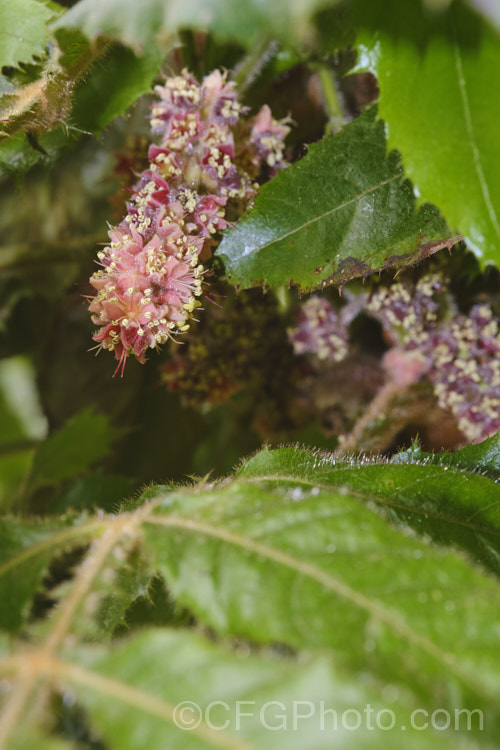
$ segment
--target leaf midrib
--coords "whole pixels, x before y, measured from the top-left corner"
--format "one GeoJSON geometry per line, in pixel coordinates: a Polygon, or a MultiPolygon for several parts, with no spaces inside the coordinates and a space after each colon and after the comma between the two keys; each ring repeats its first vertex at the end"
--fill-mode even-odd
{"type": "MultiPolygon", "coordinates": [[[[150,692],[130,686],[123,682],[86,669],[78,665],[60,660],[54,660],[53,671],[91,689],[110,697],[116,698],[132,707],[166,722],[182,731],[175,719],[175,710],[176,706],[150,692]]],[[[216,748],[221,748],[225,750],[255,750],[255,746],[234,736],[220,728],[213,728],[203,720],[198,726],[190,729],[191,733],[200,737],[216,748]]]]}
{"type": "Polygon", "coordinates": [[[403,638],[424,651],[448,669],[480,695],[499,704],[498,696],[492,694],[468,672],[462,670],[457,663],[455,655],[447,652],[427,637],[420,634],[393,612],[354,589],[344,582],[309,563],[297,560],[287,553],[231,531],[213,526],[204,522],[173,516],[151,516],[144,518],[144,522],[153,525],[177,528],[193,533],[215,538],[279,564],[323,585],[326,589],[349,601],[381,622],[391,627],[403,638]]]}
{"type": "Polygon", "coordinates": [[[255,252],[259,252],[298,233],[306,227],[310,226],[341,210],[346,207],[381,188],[385,185],[402,178],[402,173],[398,173],[374,185],[350,199],[315,217],[308,220],[302,224],[295,227],[288,232],[283,233],[269,241],[263,244],[258,245],[247,252],[240,255],[231,257],[224,253],[220,253],[228,258],[231,264],[239,262],[243,258],[247,258],[255,252]]]}
{"type": "Polygon", "coordinates": [[[472,154],[474,166],[485,204],[492,225],[499,239],[500,239],[500,226],[491,198],[489,188],[483,168],[479,149],[476,142],[466,83],[459,46],[454,32],[453,46],[458,85],[464,116],[465,127],[468,141],[472,154]]]}

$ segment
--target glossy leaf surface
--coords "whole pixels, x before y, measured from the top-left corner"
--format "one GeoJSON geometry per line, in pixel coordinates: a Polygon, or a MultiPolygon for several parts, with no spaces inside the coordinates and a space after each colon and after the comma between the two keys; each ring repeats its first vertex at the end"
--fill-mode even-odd
{"type": "Polygon", "coordinates": [[[217,251],[224,263],[230,282],[240,286],[294,284],[304,292],[329,283],[340,285],[354,277],[364,276],[387,267],[399,268],[427,257],[443,245],[439,242],[449,236],[445,223],[435,208],[427,204],[417,211],[411,185],[405,177],[397,155],[393,152],[387,156],[383,122],[375,122],[375,110],[371,110],[342,129],[339,133],[311,146],[305,158],[280,173],[260,191],[254,207],[225,236],[217,251]]]}
{"type": "Polygon", "coordinates": [[[496,75],[500,66],[500,47],[497,34],[482,19],[456,0],[445,13],[430,13],[419,0],[401,3],[397,0],[381,3],[361,0],[357,5],[359,69],[369,70],[377,76],[380,89],[379,110],[387,125],[389,147],[401,151],[404,166],[422,201],[429,201],[439,206],[452,230],[463,235],[469,246],[483,262],[500,264],[500,148],[497,123],[500,116],[500,97],[496,75]]]}

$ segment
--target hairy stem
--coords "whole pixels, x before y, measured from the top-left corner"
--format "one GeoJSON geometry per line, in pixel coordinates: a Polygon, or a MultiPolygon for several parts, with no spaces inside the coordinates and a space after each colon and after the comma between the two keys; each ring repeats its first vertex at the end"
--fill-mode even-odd
{"type": "Polygon", "coordinates": [[[368,406],[366,410],[358,420],[349,434],[340,437],[339,449],[343,451],[353,451],[361,449],[363,437],[368,428],[372,427],[375,422],[386,417],[389,406],[393,399],[402,393],[402,387],[391,380],[383,386],[368,406]]]}
{"type": "Polygon", "coordinates": [[[261,41],[257,43],[243,59],[239,65],[235,68],[233,79],[236,83],[238,87],[238,92],[241,94],[254,82],[261,72],[263,68],[272,58],[276,53],[278,49],[277,41],[264,37],[261,41]]]}
{"type": "Polygon", "coordinates": [[[326,134],[333,134],[339,131],[344,124],[345,118],[342,104],[337,89],[333,74],[329,66],[325,64],[320,64],[317,68],[317,73],[323,96],[324,104],[329,120],[326,130],[326,134]]]}

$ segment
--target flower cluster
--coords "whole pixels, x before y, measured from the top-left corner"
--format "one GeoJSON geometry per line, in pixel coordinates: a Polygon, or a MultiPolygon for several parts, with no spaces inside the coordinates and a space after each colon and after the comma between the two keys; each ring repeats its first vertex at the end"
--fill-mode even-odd
{"type": "Polygon", "coordinates": [[[274,121],[267,106],[242,126],[241,121],[245,113],[237,99],[234,84],[218,71],[214,71],[199,84],[186,70],[155,88],[158,99],[152,107],[151,128],[159,142],[150,146],[148,155],[149,163],[134,187],[124,220],[109,231],[110,243],[98,255],[101,268],[89,280],[97,292],[90,302],[92,321],[100,327],[93,337],[99,347],[114,351],[122,371],[129,353],[144,363],[147,349],[155,348],[188,329],[195,310],[199,307],[205,268],[201,260],[209,258],[215,235],[228,227],[227,209],[231,203],[235,216],[255,194],[259,184],[254,181],[264,160],[273,171],[284,166],[283,141],[289,127],[274,121]],[[238,143],[239,132],[245,134],[244,143],[238,143]],[[251,173],[243,167],[252,165],[251,173]]]}
{"type": "Polygon", "coordinates": [[[461,432],[468,441],[478,442],[500,429],[500,322],[487,302],[474,305],[468,315],[459,312],[452,296],[447,290],[445,280],[437,273],[424,276],[414,285],[396,283],[389,287],[379,287],[370,295],[362,294],[345,307],[340,315],[325,298],[312,297],[302,306],[297,327],[288,333],[296,354],[309,353],[329,362],[338,362],[346,355],[348,344],[346,321],[353,318],[348,309],[351,305],[358,312],[363,310],[381,323],[385,338],[390,347],[384,356],[382,363],[392,382],[402,388],[411,386],[424,376],[431,382],[439,407],[451,412],[461,432]]]}
{"type": "Polygon", "coordinates": [[[441,299],[445,297],[445,282],[439,274],[433,274],[422,277],[413,288],[403,283],[396,283],[388,287],[380,287],[366,300],[366,311],[380,322],[387,340],[392,345],[399,345],[408,350],[420,349],[427,339],[428,334],[435,326],[439,316],[441,299]]]}
{"type": "Polygon", "coordinates": [[[432,342],[432,366],[429,373],[440,406],[452,412],[461,431],[469,441],[480,441],[500,429],[500,336],[499,319],[493,316],[490,306],[484,303],[473,306],[468,316],[457,314],[449,323],[438,328],[432,342]]]}
{"type": "Polygon", "coordinates": [[[393,347],[384,355],[383,365],[391,380],[403,388],[411,386],[431,370],[433,359],[433,334],[441,312],[441,308],[449,306],[450,301],[445,291],[444,281],[438,273],[422,277],[412,289],[404,283],[396,283],[388,287],[379,287],[366,301],[366,311],[380,322],[387,342],[393,347]]]}
{"type": "Polygon", "coordinates": [[[321,360],[332,362],[339,362],[347,356],[348,350],[348,329],[341,321],[337,312],[327,300],[317,295],[312,295],[301,307],[298,316],[297,326],[288,330],[289,338],[297,355],[310,354],[321,360]]]}

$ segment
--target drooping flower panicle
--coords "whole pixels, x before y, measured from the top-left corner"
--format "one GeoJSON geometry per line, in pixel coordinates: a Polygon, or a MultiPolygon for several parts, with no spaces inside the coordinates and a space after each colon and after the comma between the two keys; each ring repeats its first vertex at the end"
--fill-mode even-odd
{"type": "Polygon", "coordinates": [[[475,304],[467,315],[456,315],[448,326],[439,327],[433,342],[433,364],[429,374],[440,406],[451,411],[455,417],[459,428],[469,441],[479,441],[493,434],[500,429],[500,335],[499,320],[493,314],[488,304],[475,304]]]}
{"type": "Polygon", "coordinates": [[[393,382],[404,389],[425,377],[431,382],[439,407],[451,412],[459,429],[468,441],[479,442],[500,429],[500,322],[486,301],[473,306],[467,315],[461,313],[442,276],[438,274],[427,274],[414,285],[397,282],[388,287],[380,286],[370,296],[363,293],[354,298],[339,314],[326,298],[312,296],[301,308],[296,327],[288,332],[296,354],[311,354],[326,362],[338,362],[346,355],[348,348],[348,334],[345,321],[352,320],[351,306],[356,314],[363,310],[380,322],[387,342],[391,347],[385,354],[382,361],[383,367],[393,382]]]}
{"type": "Polygon", "coordinates": [[[155,88],[158,99],[152,106],[151,129],[159,141],[148,148],[149,166],[139,177],[127,206],[127,214],[118,226],[109,228],[110,243],[98,255],[101,268],[89,279],[96,292],[89,303],[93,322],[99,327],[93,338],[100,347],[114,351],[122,369],[129,354],[144,362],[147,350],[155,348],[188,329],[195,310],[200,306],[205,270],[202,260],[210,256],[215,236],[229,225],[226,213],[230,204],[235,217],[255,194],[259,184],[255,182],[264,160],[272,172],[287,165],[283,157],[283,140],[289,129],[272,118],[266,106],[253,118],[243,123],[244,111],[237,99],[234,82],[227,82],[224,74],[214,71],[199,84],[186,70],[155,88]],[[252,164],[251,174],[243,167],[252,164]]]}

